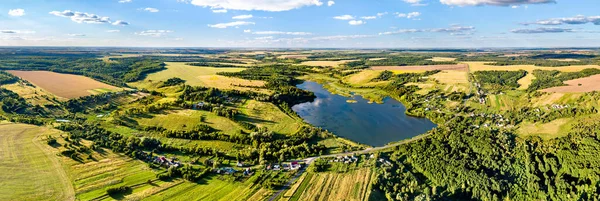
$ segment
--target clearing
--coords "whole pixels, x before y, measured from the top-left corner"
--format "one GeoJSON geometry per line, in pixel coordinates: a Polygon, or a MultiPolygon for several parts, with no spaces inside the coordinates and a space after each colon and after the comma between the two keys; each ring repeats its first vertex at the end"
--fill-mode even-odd
{"type": "Polygon", "coordinates": [[[217,75],[218,72],[238,72],[243,70],[246,68],[222,68],[208,67],[192,66],[188,65],[184,62],[165,62],[167,69],[154,73],[148,74],[144,81],[129,83],[133,86],[144,86],[148,83],[152,83],[156,84],[159,82],[165,81],[171,78],[177,77],[185,80],[187,85],[210,87],[222,89],[234,89],[244,91],[256,91],[265,93],[270,92],[265,89],[246,87],[244,86],[261,87],[266,83],[262,81],[254,81],[217,75]]]}
{"type": "Polygon", "coordinates": [[[542,91],[546,92],[559,93],[580,93],[596,91],[600,91],[600,75],[596,75],[588,77],[572,80],[563,82],[569,86],[562,86],[550,88],[542,90],[542,91]]]}
{"type": "Polygon", "coordinates": [[[84,76],[68,74],[64,74],[47,71],[16,71],[12,70],[10,71],[6,71],[12,74],[30,82],[39,87],[57,96],[71,99],[91,95],[108,92],[120,91],[121,89],[117,87],[106,84],[84,76]]]}
{"type": "Polygon", "coordinates": [[[193,129],[195,125],[202,123],[224,132],[228,134],[235,134],[241,132],[239,131],[244,129],[238,125],[238,124],[227,118],[219,116],[213,113],[208,111],[196,110],[168,110],[160,114],[154,115],[150,118],[135,118],[141,125],[150,126],[158,126],[163,127],[170,130],[184,130],[189,131],[193,129]]]}
{"type": "Polygon", "coordinates": [[[66,174],[55,151],[45,142],[45,136],[58,136],[60,131],[48,128],[22,124],[0,123],[0,165],[0,183],[0,200],[74,200],[74,192],[69,179],[66,174]]]}
{"type": "Polygon", "coordinates": [[[240,119],[244,121],[252,123],[260,127],[265,127],[269,130],[281,134],[293,134],[297,132],[299,128],[303,125],[302,119],[297,118],[289,116],[283,112],[275,105],[271,103],[263,102],[253,100],[249,100],[244,103],[243,107],[239,108],[240,112],[243,114],[240,119]]]}
{"type": "Polygon", "coordinates": [[[438,70],[448,70],[463,71],[467,71],[468,69],[468,65],[464,64],[459,64],[455,65],[433,65],[411,66],[375,66],[370,68],[373,70],[389,70],[397,74],[404,73],[413,73],[429,71],[438,70]]]}

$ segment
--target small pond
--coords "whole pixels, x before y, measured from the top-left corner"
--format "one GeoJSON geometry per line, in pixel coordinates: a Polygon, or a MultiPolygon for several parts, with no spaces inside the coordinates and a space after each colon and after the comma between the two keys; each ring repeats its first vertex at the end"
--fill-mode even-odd
{"type": "Polygon", "coordinates": [[[339,136],[364,144],[372,146],[382,146],[388,143],[410,138],[424,133],[436,127],[436,124],[425,118],[418,118],[409,116],[404,113],[406,109],[404,105],[396,100],[388,97],[384,99],[383,104],[369,103],[369,101],[357,95],[349,98],[333,94],[328,91],[320,84],[311,81],[307,81],[296,87],[313,92],[317,98],[312,102],[301,103],[293,106],[292,109],[307,122],[315,126],[321,127],[330,131],[339,136]],[[355,100],[355,103],[348,103],[347,100],[355,100]]]}

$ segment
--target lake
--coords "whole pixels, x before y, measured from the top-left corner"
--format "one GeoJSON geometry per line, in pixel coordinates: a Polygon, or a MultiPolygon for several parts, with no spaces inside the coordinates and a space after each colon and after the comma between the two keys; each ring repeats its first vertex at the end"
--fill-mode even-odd
{"type": "Polygon", "coordinates": [[[408,139],[426,132],[436,127],[436,124],[425,118],[418,118],[409,116],[405,114],[406,107],[401,103],[394,99],[388,97],[384,99],[383,104],[369,103],[369,101],[357,95],[350,97],[345,97],[333,94],[328,91],[320,84],[310,81],[306,81],[296,87],[313,92],[314,92],[317,98],[312,102],[308,102],[295,105],[291,108],[307,122],[315,126],[324,128],[339,136],[364,144],[372,146],[382,146],[388,143],[408,139]],[[348,103],[347,100],[356,100],[356,103],[348,103]]]}

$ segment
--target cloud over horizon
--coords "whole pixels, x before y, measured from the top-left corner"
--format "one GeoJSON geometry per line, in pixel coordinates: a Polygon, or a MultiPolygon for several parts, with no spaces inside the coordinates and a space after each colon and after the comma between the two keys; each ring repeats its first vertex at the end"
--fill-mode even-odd
{"type": "Polygon", "coordinates": [[[271,0],[267,1],[261,0],[192,0],[189,1],[192,5],[217,9],[240,10],[251,11],[253,10],[274,12],[287,11],[307,6],[320,6],[324,3],[319,0],[271,0]]]}
{"type": "Polygon", "coordinates": [[[103,24],[124,25],[129,25],[129,23],[121,20],[118,20],[112,23],[109,17],[103,17],[93,14],[68,10],[63,10],[65,11],[52,11],[48,13],[50,14],[61,17],[69,18],[73,21],[78,23],[99,24],[103,24]]]}
{"type": "Polygon", "coordinates": [[[514,5],[531,4],[537,4],[556,3],[556,0],[440,0],[440,3],[447,5],[456,6],[481,6],[485,5],[496,6],[510,6],[514,5]]]}

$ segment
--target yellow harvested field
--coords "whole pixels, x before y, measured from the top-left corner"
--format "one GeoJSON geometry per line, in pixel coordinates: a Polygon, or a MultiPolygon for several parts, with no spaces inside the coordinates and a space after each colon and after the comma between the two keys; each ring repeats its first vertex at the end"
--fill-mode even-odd
{"type": "Polygon", "coordinates": [[[47,71],[6,71],[12,74],[30,82],[39,87],[57,96],[65,98],[75,98],[107,92],[118,91],[123,89],[106,84],[84,76],[68,74],[64,74],[47,71]]]}
{"type": "Polygon", "coordinates": [[[388,59],[386,58],[371,58],[367,60],[371,61],[378,61],[388,59]]]}
{"type": "MultiPolygon", "coordinates": [[[[348,76],[344,78],[344,81],[351,84],[358,85],[371,84],[370,81],[378,77],[383,71],[369,70],[363,70],[363,71],[348,76]]],[[[388,83],[386,82],[375,82],[374,84],[384,83],[388,83]]]]}
{"type": "Polygon", "coordinates": [[[24,98],[28,103],[35,105],[51,105],[58,104],[51,100],[55,98],[59,101],[64,101],[68,99],[64,98],[58,97],[51,93],[45,90],[38,87],[32,86],[20,82],[18,83],[10,84],[6,85],[2,85],[0,88],[4,88],[13,92],[24,98]]]}
{"type": "Polygon", "coordinates": [[[596,91],[600,91],[600,75],[596,75],[588,77],[572,80],[563,82],[569,86],[562,86],[550,88],[542,90],[542,91],[546,92],[559,93],[580,93],[596,91]]]}
{"type": "Polygon", "coordinates": [[[455,61],[456,59],[457,58],[443,57],[434,57],[431,59],[426,59],[428,60],[436,62],[440,62],[455,61]]]}
{"type": "Polygon", "coordinates": [[[295,192],[293,197],[300,197],[296,200],[319,200],[328,201],[326,200],[334,201],[345,200],[350,201],[368,200],[371,190],[371,181],[374,174],[369,168],[364,168],[346,173],[333,173],[335,172],[317,173],[310,178],[306,178],[301,182],[308,182],[309,185],[304,189],[296,189],[299,190],[303,190],[302,192],[298,191],[295,192]]]}
{"type": "Polygon", "coordinates": [[[455,65],[434,65],[412,66],[375,66],[370,68],[373,70],[389,70],[395,73],[401,73],[418,72],[422,72],[436,70],[446,70],[463,71],[467,71],[468,69],[468,65],[464,64],[459,64],[455,65]]]}
{"type": "Polygon", "coordinates": [[[521,136],[538,136],[544,139],[550,139],[566,135],[568,133],[565,131],[561,131],[564,126],[572,120],[568,118],[562,118],[564,119],[559,119],[546,123],[532,123],[524,122],[516,132],[521,136]]]}
{"type": "Polygon", "coordinates": [[[532,82],[535,78],[535,77],[532,72],[528,72],[527,75],[522,78],[518,80],[518,84],[520,85],[518,89],[525,90],[530,86],[532,82]]]}
{"type": "Polygon", "coordinates": [[[211,87],[222,89],[233,89],[245,91],[256,91],[266,93],[270,92],[265,89],[260,89],[245,87],[241,86],[252,86],[259,87],[264,86],[265,82],[261,81],[255,81],[217,75],[218,72],[238,72],[243,70],[246,68],[226,68],[204,67],[193,66],[187,65],[183,62],[166,62],[166,70],[161,71],[147,75],[144,81],[133,83],[130,85],[137,86],[144,86],[144,83],[151,82],[165,81],[171,78],[177,77],[185,80],[187,85],[211,87]]]}
{"type": "Polygon", "coordinates": [[[323,66],[336,67],[340,65],[341,64],[343,64],[354,61],[359,61],[357,60],[341,60],[339,61],[306,61],[301,63],[301,65],[314,66],[323,66]]]}
{"type": "Polygon", "coordinates": [[[306,59],[309,58],[307,57],[312,55],[304,55],[294,54],[290,54],[288,55],[279,55],[278,58],[287,59],[306,59]]]}
{"type": "Polygon", "coordinates": [[[439,73],[438,73],[431,76],[429,77],[437,80],[441,83],[448,84],[464,84],[469,83],[468,78],[468,73],[464,71],[450,70],[444,70],[439,73]]]}
{"type": "Polygon", "coordinates": [[[470,71],[474,72],[479,71],[513,71],[524,70],[530,72],[534,70],[556,70],[564,72],[577,72],[585,69],[592,68],[600,69],[600,65],[579,65],[575,66],[557,67],[542,67],[531,65],[520,65],[500,66],[484,65],[490,62],[466,62],[463,64],[469,64],[470,71]]]}

